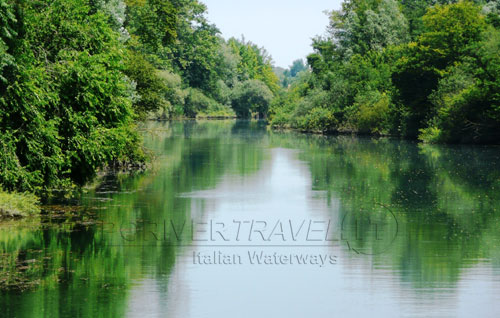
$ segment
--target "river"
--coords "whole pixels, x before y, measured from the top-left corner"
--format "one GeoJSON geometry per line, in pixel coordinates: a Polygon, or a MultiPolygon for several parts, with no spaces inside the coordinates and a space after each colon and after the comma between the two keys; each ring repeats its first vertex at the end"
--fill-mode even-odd
{"type": "Polygon", "coordinates": [[[500,151],[499,147],[422,145],[407,141],[346,136],[321,136],[269,131],[262,121],[175,121],[149,124],[144,128],[145,145],[154,155],[154,165],[147,172],[119,173],[102,177],[97,186],[81,195],[78,212],[67,211],[59,218],[53,216],[21,225],[9,222],[0,226],[0,273],[4,279],[11,274],[26,285],[26,290],[0,291],[0,317],[240,317],[500,317],[500,151]]]}

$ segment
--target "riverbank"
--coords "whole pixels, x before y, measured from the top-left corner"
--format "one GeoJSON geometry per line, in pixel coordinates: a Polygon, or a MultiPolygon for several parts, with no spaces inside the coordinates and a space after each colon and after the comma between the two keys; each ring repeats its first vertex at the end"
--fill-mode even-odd
{"type": "Polygon", "coordinates": [[[413,140],[410,138],[402,138],[399,136],[394,134],[379,132],[372,133],[356,131],[357,130],[343,129],[326,130],[316,129],[312,129],[294,128],[290,126],[284,126],[274,125],[268,122],[268,126],[272,131],[289,132],[295,132],[304,134],[308,134],[330,136],[348,136],[371,137],[375,138],[380,137],[388,137],[399,138],[407,140],[413,140]]]}
{"type": "Polygon", "coordinates": [[[25,193],[7,192],[1,189],[0,190],[0,220],[8,218],[21,218],[40,213],[40,202],[39,198],[35,195],[30,193],[25,193]]]}
{"type": "Polygon", "coordinates": [[[75,207],[74,203],[70,203],[80,192],[88,192],[96,189],[102,182],[105,177],[111,175],[119,175],[123,174],[130,175],[136,173],[140,173],[154,168],[155,159],[152,154],[148,154],[148,163],[121,162],[117,161],[97,172],[96,177],[84,186],[56,191],[42,193],[40,197],[33,193],[27,192],[22,193],[6,191],[0,188],[0,222],[11,220],[17,220],[39,215],[45,210],[48,214],[57,213],[64,207],[71,209],[75,207]],[[53,207],[54,202],[58,208],[53,207]]]}

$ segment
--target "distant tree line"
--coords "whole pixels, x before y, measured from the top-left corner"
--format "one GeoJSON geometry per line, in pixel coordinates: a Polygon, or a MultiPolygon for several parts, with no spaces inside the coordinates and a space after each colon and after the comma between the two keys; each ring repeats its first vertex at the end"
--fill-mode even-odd
{"type": "Polygon", "coordinates": [[[278,77],[283,88],[287,88],[296,81],[300,78],[300,75],[305,74],[309,67],[304,63],[303,59],[299,59],[294,61],[290,67],[286,69],[279,67],[274,67],[274,71],[278,77]]]}

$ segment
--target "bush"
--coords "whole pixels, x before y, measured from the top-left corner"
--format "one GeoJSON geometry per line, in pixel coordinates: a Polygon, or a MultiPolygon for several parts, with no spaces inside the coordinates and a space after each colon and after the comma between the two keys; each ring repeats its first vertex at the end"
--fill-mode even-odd
{"type": "Polygon", "coordinates": [[[230,106],[224,105],[219,104],[219,107],[214,109],[208,109],[204,111],[199,112],[196,117],[199,118],[235,118],[236,116],[235,112],[234,112],[230,106]]]}
{"type": "MultiPolygon", "coordinates": [[[[449,68],[446,74],[439,82],[438,88],[431,94],[430,98],[436,110],[429,126],[440,130],[439,138],[433,138],[432,141],[447,142],[477,142],[498,143],[500,139],[500,98],[498,94],[500,87],[500,58],[498,54],[500,47],[500,32],[492,30],[483,34],[484,40],[473,46],[475,57],[464,57],[461,62],[449,68]]],[[[421,139],[429,140],[429,130],[423,129],[421,139]]]]}
{"type": "Polygon", "coordinates": [[[321,89],[316,89],[309,92],[309,94],[304,97],[299,99],[297,105],[294,110],[293,118],[301,117],[306,115],[314,108],[325,108],[329,107],[329,92],[321,89]]]}
{"type": "Polygon", "coordinates": [[[16,192],[9,193],[0,188],[0,217],[24,217],[40,213],[39,200],[35,195],[27,193],[14,193],[16,192]]]}
{"type": "Polygon", "coordinates": [[[389,128],[388,117],[389,117],[391,98],[385,93],[381,93],[377,91],[372,91],[360,94],[355,98],[355,102],[349,111],[348,120],[348,125],[357,132],[366,133],[382,134],[388,132],[389,128]]]}
{"type": "Polygon", "coordinates": [[[164,79],[165,74],[160,74],[152,64],[148,62],[144,56],[137,52],[130,51],[127,62],[125,73],[130,79],[136,83],[136,89],[139,97],[133,104],[135,112],[140,118],[145,118],[148,114],[159,110],[165,113],[169,113],[171,110],[171,106],[166,97],[168,91],[171,95],[171,90],[167,85],[164,79]]]}
{"type": "Polygon", "coordinates": [[[313,132],[325,132],[332,131],[336,129],[338,123],[333,112],[330,110],[323,108],[313,107],[308,113],[301,117],[297,118],[297,127],[302,130],[313,132]]]}
{"type": "Polygon", "coordinates": [[[16,144],[11,133],[5,133],[0,135],[0,179],[4,187],[11,189],[17,189],[32,190],[31,184],[35,183],[35,177],[28,172],[21,164],[16,154],[16,144]]]}
{"type": "Polygon", "coordinates": [[[13,78],[2,90],[0,101],[0,145],[1,149],[0,182],[6,190],[29,191],[44,195],[46,190],[69,187],[75,184],[82,185],[94,177],[98,169],[116,160],[137,161],[144,160],[139,137],[133,126],[134,114],[130,98],[132,88],[123,73],[124,58],[124,46],[119,40],[120,35],[108,25],[108,17],[98,12],[92,15],[88,2],[73,0],[55,0],[48,2],[23,2],[23,34],[17,37],[16,68],[13,78]]]}
{"type": "Polygon", "coordinates": [[[297,89],[293,89],[289,91],[281,91],[272,101],[270,105],[269,112],[269,122],[272,127],[281,128],[291,128],[291,116],[294,110],[297,106],[297,102],[299,101],[300,97],[297,89]]]}
{"type": "Polygon", "coordinates": [[[162,70],[157,72],[158,75],[164,84],[167,89],[163,92],[166,100],[169,106],[168,107],[169,113],[166,109],[160,117],[167,118],[174,116],[180,116],[184,115],[184,109],[185,101],[188,95],[188,91],[182,88],[182,79],[179,75],[166,70],[162,70]]]}
{"type": "Polygon", "coordinates": [[[224,107],[216,101],[211,98],[206,96],[201,90],[193,88],[189,88],[185,102],[184,114],[188,117],[195,118],[198,113],[206,113],[210,111],[215,111],[224,107]]]}
{"type": "Polygon", "coordinates": [[[438,143],[446,141],[447,138],[444,135],[441,129],[435,126],[433,126],[423,129],[420,130],[419,140],[420,140],[425,143],[438,143]]]}
{"type": "Polygon", "coordinates": [[[337,114],[331,104],[330,99],[331,97],[329,92],[321,89],[316,89],[309,92],[307,96],[298,100],[295,109],[290,117],[292,128],[295,128],[307,131],[323,132],[336,130],[339,122],[337,118],[337,114]]]}
{"type": "Polygon", "coordinates": [[[273,94],[270,89],[262,82],[258,80],[248,80],[242,83],[238,83],[234,89],[231,98],[231,104],[238,117],[243,118],[249,118],[252,113],[257,113],[262,118],[266,115],[273,96],[273,94]]]}

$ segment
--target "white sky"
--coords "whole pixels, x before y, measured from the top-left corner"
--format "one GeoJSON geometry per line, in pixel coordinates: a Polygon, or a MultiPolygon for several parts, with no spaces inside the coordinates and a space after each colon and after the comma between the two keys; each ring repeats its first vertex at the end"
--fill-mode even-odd
{"type": "Polygon", "coordinates": [[[232,37],[240,38],[244,35],[245,39],[265,48],[272,56],[276,66],[288,67],[294,60],[305,57],[312,52],[311,43],[311,38],[324,33],[328,22],[328,17],[322,12],[326,10],[340,9],[341,0],[200,0],[208,6],[208,17],[211,22],[217,25],[225,39],[232,37]]]}

